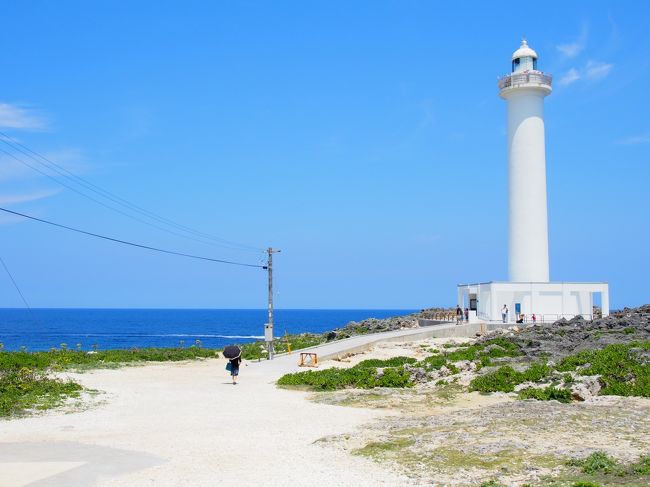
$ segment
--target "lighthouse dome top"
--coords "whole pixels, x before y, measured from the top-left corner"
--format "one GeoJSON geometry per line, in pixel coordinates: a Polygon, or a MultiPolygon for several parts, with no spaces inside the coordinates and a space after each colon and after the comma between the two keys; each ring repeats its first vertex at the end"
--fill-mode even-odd
{"type": "Polygon", "coordinates": [[[527,41],[523,39],[520,47],[514,52],[512,56],[512,60],[526,57],[530,57],[535,59],[539,58],[536,52],[528,46],[527,41]]]}

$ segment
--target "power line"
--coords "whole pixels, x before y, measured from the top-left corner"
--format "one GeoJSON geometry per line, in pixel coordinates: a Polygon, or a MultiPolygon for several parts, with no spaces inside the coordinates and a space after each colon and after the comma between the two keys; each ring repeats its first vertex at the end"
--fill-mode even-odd
{"type": "Polygon", "coordinates": [[[57,183],[86,198],[106,208],[114,211],[122,215],[144,224],[165,232],[184,238],[187,238],[205,244],[206,242],[189,236],[180,234],[172,230],[164,228],[118,209],[111,206],[93,197],[88,195],[69,185],[59,180],[53,176],[17,157],[13,154],[1,148],[0,151],[1,152],[39,173],[51,179],[57,183]]]}
{"type": "Polygon", "coordinates": [[[233,265],[266,269],[266,266],[212,258],[168,250],[132,242],[111,237],[79,229],[50,221],[25,214],[4,208],[0,207],[1,211],[28,219],[71,231],[106,240],[122,244],[162,253],[174,255],[201,260],[233,265]]]}
{"type": "MultiPolygon", "coordinates": [[[[155,221],[201,238],[209,240],[220,245],[241,250],[263,251],[263,249],[221,238],[204,232],[198,231],[145,209],[109,191],[102,188],[75,174],[48,158],[24,145],[4,132],[0,131],[0,141],[44,167],[55,172],[59,175],[112,202],[155,221]]],[[[179,236],[197,241],[196,239],[161,227],[140,219],[102,202],[62,182],[55,177],[40,170],[12,154],[1,149],[4,153],[30,168],[85,197],[105,207],[113,210],[121,214],[158,229],[179,236]]]]}
{"type": "Polygon", "coordinates": [[[26,308],[29,310],[30,314],[32,313],[32,310],[20,288],[14,278],[7,266],[4,260],[0,256],[0,261],[5,270],[22,300],[26,308]]]}

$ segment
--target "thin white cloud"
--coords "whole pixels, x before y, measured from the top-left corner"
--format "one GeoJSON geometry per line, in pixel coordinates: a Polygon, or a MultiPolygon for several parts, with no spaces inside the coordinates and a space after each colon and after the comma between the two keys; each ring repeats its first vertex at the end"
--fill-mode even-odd
{"type": "Polygon", "coordinates": [[[618,141],[619,144],[624,145],[650,144],[650,132],[645,132],[647,133],[634,136],[627,137],[618,141]]]}
{"type": "MultiPolygon", "coordinates": [[[[57,173],[45,167],[35,160],[21,153],[0,144],[4,150],[10,151],[12,155],[0,153],[0,181],[7,180],[13,181],[29,179],[46,178],[43,174],[28,166],[32,166],[45,173],[60,178],[57,173]],[[24,164],[20,162],[16,159],[24,160],[24,164]]],[[[60,150],[44,152],[43,154],[47,159],[55,162],[60,166],[74,174],[78,174],[86,172],[87,168],[84,162],[83,154],[78,149],[64,149],[60,150]]],[[[43,162],[36,156],[37,160],[43,162]]]]}
{"type": "Polygon", "coordinates": [[[38,130],[44,129],[48,126],[46,120],[39,114],[30,108],[18,105],[5,103],[0,103],[0,128],[5,129],[38,130]]]}
{"type": "Polygon", "coordinates": [[[562,86],[567,86],[577,81],[582,77],[579,72],[576,68],[572,68],[564,74],[558,81],[558,84],[562,86]]]}
{"type": "Polygon", "coordinates": [[[589,61],[586,66],[584,72],[586,78],[594,80],[601,79],[609,75],[613,67],[613,64],[601,62],[593,61],[589,61]]]}
{"type": "Polygon", "coordinates": [[[569,58],[573,58],[579,55],[586,48],[588,37],[588,28],[586,24],[583,24],[580,34],[578,38],[572,42],[564,44],[560,44],[555,47],[564,57],[569,58]]]}
{"type": "Polygon", "coordinates": [[[6,194],[0,194],[0,205],[9,205],[13,204],[29,202],[43,199],[48,198],[57,194],[63,190],[61,189],[51,189],[49,190],[45,190],[35,191],[30,193],[16,194],[12,195],[6,194]]]}
{"type": "Polygon", "coordinates": [[[595,81],[603,79],[610,74],[614,66],[614,64],[597,61],[593,61],[589,60],[584,67],[580,68],[572,67],[558,80],[558,86],[568,86],[580,80],[595,81]]]}

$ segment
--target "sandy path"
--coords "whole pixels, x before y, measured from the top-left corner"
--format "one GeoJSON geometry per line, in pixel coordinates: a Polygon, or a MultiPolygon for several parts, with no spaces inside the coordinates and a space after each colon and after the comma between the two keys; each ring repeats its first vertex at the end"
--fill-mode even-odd
{"type": "Polygon", "coordinates": [[[384,413],[369,410],[317,404],[304,399],[305,394],[277,389],[272,383],[276,374],[272,368],[257,364],[242,368],[242,382],[236,386],[231,386],[222,359],[209,361],[132,367],[115,370],[99,370],[74,376],[86,386],[103,391],[105,403],[85,411],[69,414],[53,412],[38,417],[0,422],[0,486],[134,486],[295,485],[342,486],[409,485],[409,481],[367,460],[312,443],[323,436],[350,432],[384,413]]]}

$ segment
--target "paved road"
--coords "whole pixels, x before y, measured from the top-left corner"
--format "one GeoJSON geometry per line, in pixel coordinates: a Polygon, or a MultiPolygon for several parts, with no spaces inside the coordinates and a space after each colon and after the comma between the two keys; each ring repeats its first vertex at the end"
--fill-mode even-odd
{"type": "MultiPolygon", "coordinates": [[[[381,342],[401,342],[421,340],[436,337],[472,337],[481,330],[481,324],[475,323],[457,325],[453,323],[441,323],[441,324],[418,328],[397,330],[389,332],[385,332],[366,335],[361,335],[301,350],[288,355],[284,354],[276,356],[274,360],[270,361],[252,362],[251,366],[264,368],[268,373],[269,377],[275,379],[286,373],[301,370],[298,366],[299,352],[310,351],[318,354],[319,361],[327,360],[350,353],[357,353],[369,349],[375,344],[381,342]]],[[[511,326],[511,324],[492,323],[483,325],[485,329],[491,330],[504,327],[511,326]]]]}

